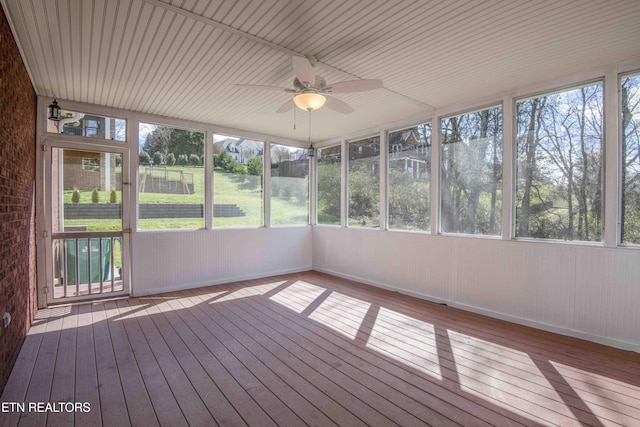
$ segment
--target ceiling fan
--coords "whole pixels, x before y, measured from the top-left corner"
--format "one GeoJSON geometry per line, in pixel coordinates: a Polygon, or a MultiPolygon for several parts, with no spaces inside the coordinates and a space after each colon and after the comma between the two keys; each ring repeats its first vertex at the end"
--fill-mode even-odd
{"type": "Polygon", "coordinates": [[[352,107],[338,99],[325,94],[332,94],[349,93],[365,91],[383,88],[382,80],[376,79],[350,80],[327,84],[324,78],[314,73],[313,66],[318,60],[314,57],[293,56],[292,61],[293,69],[296,76],[293,82],[293,89],[273,86],[242,84],[236,84],[235,86],[278,91],[295,94],[293,102],[287,101],[275,112],[283,113],[292,109],[294,104],[305,111],[314,111],[326,105],[329,109],[345,114],[349,114],[354,111],[352,107]]]}

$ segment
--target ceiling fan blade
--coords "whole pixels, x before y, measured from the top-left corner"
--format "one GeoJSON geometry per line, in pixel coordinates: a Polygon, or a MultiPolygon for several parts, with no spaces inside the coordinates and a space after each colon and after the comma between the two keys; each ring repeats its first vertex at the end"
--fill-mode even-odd
{"type": "Polygon", "coordinates": [[[351,114],[354,110],[353,108],[344,102],[336,98],[326,96],[327,99],[325,105],[328,108],[343,114],[351,114]]]}
{"type": "Polygon", "coordinates": [[[276,112],[277,113],[284,113],[293,109],[294,105],[293,101],[291,100],[289,100],[283,104],[279,108],[276,112]]]}
{"type": "Polygon", "coordinates": [[[294,92],[296,91],[292,89],[273,86],[260,85],[242,84],[235,84],[233,85],[237,87],[248,88],[263,90],[268,90],[286,92],[294,92]]]}
{"type": "Polygon", "coordinates": [[[314,71],[310,62],[307,58],[298,56],[293,56],[292,61],[293,69],[299,82],[308,87],[315,87],[315,75],[314,71]]]}
{"type": "Polygon", "coordinates": [[[354,80],[338,82],[333,84],[329,85],[323,89],[323,92],[328,93],[345,93],[358,92],[372,90],[376,89],[383,88],[383,84],[381,80],[377,79],[367,79],[363,80],[354,80]]]}

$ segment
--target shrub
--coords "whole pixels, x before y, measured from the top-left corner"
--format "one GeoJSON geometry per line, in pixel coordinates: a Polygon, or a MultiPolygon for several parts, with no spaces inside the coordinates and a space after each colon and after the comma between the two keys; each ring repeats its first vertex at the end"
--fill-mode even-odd
{"type": "Polygon", "coordinates": [[[324,214],[339,218],[341,213],[341,172],[340,163],[322,163],[318,162],[318,176],[323,178],[318,178],[317,189],[318,211],[324,214]]]}
{"type": "Polygon", "coordinates": [[[153,161],[154,165],[159,165],[163,164],[164,159],[162,153],[158,151],[156,151],[153,155],[153,161]]]}
{"type": "Polygon", "coordinates": [[[166,159],[166,163],[168,166],[172,166],[175,165],[176,161],[176,158],[174,154],[173,153],[169,153],[166,159]]]}
{"type": "Polygon", "coordinates": [[[92,203],[99,203],[99,199],[100,199],[99,193],[97,189],[94,189],[92,192],[91,197],[92,203]]]}
{"type": "Polygon", "coordinates": [[[182,154],[178,155],[177,163],[182,166],[186,166],[188,163],[188,158],[186,154],[182,154]]]}
{"type": "Polygon", "coordinates": [[[250,159],[247,165],[247,170],[248,174],[258,176],[262,176],[263,170],[263,164],[261,159],[257,157],[250,159]]]}
{"type": "Polygon", "coordinates": [[[247,168],[242,164],[238,162],[234,161],[234,163],[233,163],[230,171],[233,173],[238,174],[245,175],[247,172],[247,168]]]}
{"type": "Polygon", "coordinates": [[[110,203],[114,204],[117,203],[117,195],[116,190],[111,190],[110,195],[110,203]]]}
{"type": "Polygon", "coordinates": [[[218,155],[214,156],[214,165],[221,168],[225,170],[231,171],[232,166],[234,162],[234,160],[229,153],[225,150],[221,151],[218,155]]]}
{"type": "Polygon", "coordinates": [[[195,154],[191,154],[189,157],[189,159],[190,163],[194,166],[199,166],[201,162],[199,156],[195,154]]]}
{"type": "Polygon", "coordinates": [[[148,153],[145,151],[141,151],[139,154],[139,164],[142,165],[149,165],[150,161],[150,157],[148,153]]]}
{"type": "Polygon", "coordinates": [[[78,204],[80,201],[80,193],[78,189],[76,188],[75,188],[72,194],[71,198],[71,202],[74,204],[78,204]]]}

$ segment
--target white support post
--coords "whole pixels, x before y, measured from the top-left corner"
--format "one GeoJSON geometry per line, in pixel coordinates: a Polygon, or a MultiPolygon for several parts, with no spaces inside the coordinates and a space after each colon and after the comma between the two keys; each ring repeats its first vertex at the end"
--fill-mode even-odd
{"type": "Polygon", "coordinates": [[[316,198],[317,190],[317,159],[315,151],[318,151],[314,149],[314,156],[309,158],[309,172],[308,176],[309,178],[308,182],[309,186],[308,192],[309,200],[309,225],[317,225],[317,196],[316,198]]]}
{"type": "Polygon", "coordinates": [[[266,141],[265,140],[263,151],[263,198],[263,203],[264,227],[270,227],[271,225],[270,217],[271,211],[270,195],[271,181],[271,143],[266,141]]]}
{"type": "Polygon", "coordinates": [[[502,240],[510,240],[513,236],[513,230],[515,218],[515,181],[516,177],[515,173],[516,155],[517,151],[515,148],[515,117],[514,100],[509,96],[503,97],[503,130],[502,153],[502,167],[503,171],[502,180],[502,215],[501,234],[502,240]]]}
{"type": "Polygon", "coordinates": [[[430,188],[430,203],[431,207],[430,216],[430,233],[435,236],[439,234],[440,226],[440,201],[439,197],[440,193],[440,168],[441,146],[441,136],[439,116],[434,115],[432,122],[432,146],[430,188]]]}
{"type": "Polygon", "coordinates": [[[380,230],[387,230],[388,226],[387,214],[388,210],[387,184],[388,156],[388,143],[386,131],[381,130],[379,135],[380,141],[379,173],[380,178],[379,179],[380,184],[379,193],[379,203],[380,219],[379,217],[380,230]]]}
{"type": "Polygon", "coordinates": [[[621,220],[620,203],[621,158],[620,147],[620,107],[621,103],[619,94],[620,88],[617,68],[606,71],[604,82],[604,137],[603,146],[604,162],[602,166],[604,179],[603,216],[603,242],[605,247],[616,247],[620,241],[621,220]]]}
{"type": "Polygon", "coordinates": [[[46,125],[46,111],[49,100],[38,96],[37,102],[36,121],[36,145],[35,149],[36,163],[36,218],[41,218],[36,223],[36,246],[39,256],[36,257],[37,291],[37,302],[38,308],[46,308],[48,301],[47,290],[53,293],[53,273],[51,240],[44,236],[50,236],[53,229],[50,209],[50,205],[47,200],[51,193],[47,188],[50,184],[50,167],[46,161],[50,154],[42,149],[45,143],[46,125]]]}
{"type": "MultiPolygon", "coordinates": [[[[133,282],[134,272],[135,267],[133,261],[133,244],[138,226],[139,198],[138,192],[139,150],[138,144],[139,138],[139,129],[140,121],[136,116],[129,118],[126,122],[126,140],[130,149],[123,153],[122,184],[122,200],[129,200],[129,204],[122,202],[122,211],[123,229],[133,231],[130,233],[123,233],[122,242],[122,248],[124,249],[123,260],[123,271],[124,277],[122,277],[124,288],[128,290],[131,295],[135,295],[135,286],[133,282]],[[125,169],[124,165],[129,165],[128,169],[125,169]]],[[[114,264],[112,258],[112,269],[114,264]]]]}
{"type": "Polygon", "coordinates": [[[341,143],[341,148],[342,152],[341,157],[341,226],[345,229],[348,225],[348,171],[349,155],[348,142],[344,140],[341,143]]]}
{"type": "Polygon", "coordinates": [[[110,153],[104,153],[104,161],[103,159],[104,165],[104,191],[110,192],[111,190],[111,173],[112,175],[111,167],[110,162],[111,164],[111,157],[110,153]]]}
{"type": "Polygon", "coordinates": [[[205,210],[204,208],[205,222],[205,228],[210,231],[213,227],[213,187],[214,183],[213,174],[214,169],[213,158],[213,129],[209,128],[205,132],[204,136],[205,140],[204,147],[204,154],[205,158],[204,165],[205,170],[204,185],[205,192],[204,196],[205,210]]]}
{"type": "MultiPolygon", "coordinates": [[[[130,144],[130,149],[129,168],[129,178],[125,180],[124,168],[122,177],[123,187],[122,195],[124,200],[126,192],[124,182],[130,182],[128,186],[130,206],[130,211],[127,217],[129,220],[129,228],[134,231],[138,229],[138,214],[139,208],[138,201],[139,197],[138,193],[139,185],[138,186],[139,154],[138,140],[139,132],[139,120],[136,118],[132,118],[126,121],[126,141],[130,144]]],[[[123,219],[125,216],[123,211],[123,213],[123,219]]]]}

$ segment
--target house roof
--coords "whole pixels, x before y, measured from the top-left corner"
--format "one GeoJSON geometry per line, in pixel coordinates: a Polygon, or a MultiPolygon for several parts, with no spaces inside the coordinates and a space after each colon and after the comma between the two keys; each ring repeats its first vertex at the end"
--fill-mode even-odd
{"type": "Polygon", "coordinates": [[[262,154],[263,150],[263,142],[245,139],[231,138],[227,138],[216,142],[216,143],[228,151],[233,152],[240,152],[241,149],[248,149],[256,153],[262,154]]]}
{"type": "Polygon", "coordinates": [[[640,58],[640,3],[636,0],[597,1],[593,0],[386,1],[330,0],[303,1],[273,0],[237,1],[185,0],[73,0],[52,2],[47,0],[0,0],[10,21],[38,95],[95,104],[196,121],[298,140],[304,143],[308,136],[307,113],[299,110],[295,130],[291,111],[279,115],[275,112],[291,95],[284,92],[264,91],[235,87],[237,83],[293,87],[292,55],[314,55],[319,59],[314,71],[330,82],[354,79],[382,79],[385,88],[368,92],[334,95],[356,110],[347,116],[325,108],[313,113],[312,141],[318,141],[414,117],[428,117],[432,109],[506,93],[520,87],[559,78],[603,66],[640,58]]]}

